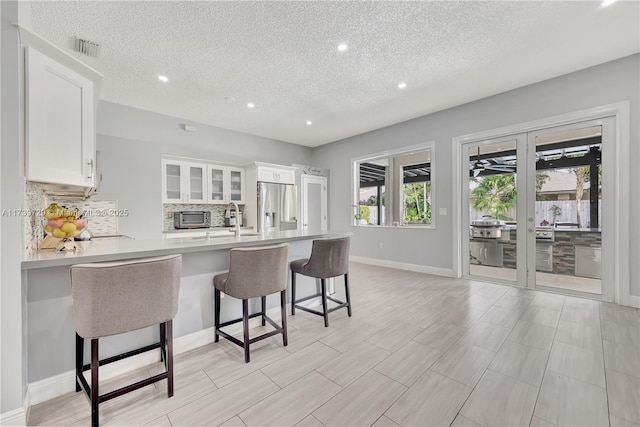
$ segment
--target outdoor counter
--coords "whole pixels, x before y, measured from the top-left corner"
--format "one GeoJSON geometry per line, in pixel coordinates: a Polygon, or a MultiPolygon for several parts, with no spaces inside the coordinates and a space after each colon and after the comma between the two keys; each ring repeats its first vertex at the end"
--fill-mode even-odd
{"type": "MultiPolygon", "coordinates": [[[[344,236],[325,232],[284,231],[254,236],[141,240],[125,239],[102,239],[79,243],[80,249],[74,252],[40,251],[22,262],[26,320],[23,325],[23,332],[26,336],[27,382],[34,393],[32,404],[74,390],[74,351],[75,335],[69,273],[69,265],[91,262],[112,261],[172,254],[182,254],[182,272],[178,312],[173,322],[175,350],[179,353],[213,342],[213,276],[228,270],[230,248],[289,243],[289,260],[309,257],[313,239],[344,236]],[[58,382],[57,386],[51,388],[51,381],[58,382]]],[[[158,341],[158,328],[153,327],[101,339],[101,359],[158,341]]],[[[221,303],[221,321],[241,317],[241,301],[226,296],[221,303]]],[[[299,297],[316,293],[316,283],[314,279],[300,276],[299,297]]],[[[267,308],[279,307],[279,294],[267,298],[267,308]]],[[[158,359],[160,353],[147,356],[146,364],[158,359]]],[[[250,309],[254,313],[258,308],[258,302],[251,300],[250,309]]],[[[122,362],[134,364],[119,368],[126,370],[136,367],[134,362],[122,362]]],[[[85,361],[89,358],[87,345],[85,352],[85,361]]]]}

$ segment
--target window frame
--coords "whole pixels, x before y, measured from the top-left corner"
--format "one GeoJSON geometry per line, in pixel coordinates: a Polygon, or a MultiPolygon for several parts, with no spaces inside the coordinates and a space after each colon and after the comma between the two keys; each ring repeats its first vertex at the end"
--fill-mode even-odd
{"type": "MultiPolygon", "coordinates": [[[[437,211],[436,190],[435,141],[428,142],[377,152],[351,158],[351,212],[350,224],[352,227],[375,228],[399,228],[422,229],[436,229],[436,216],[435,212],[437,211]],[[431,188],[430,194],[431,204],[431,222],[428,224],[404,224],[403,220],[393,221],[398,223],[398,225],[372,225],[362,226],[358,224],[355,218],[354,206],[358,206],[359,213],[360,189],[360,163],[378,160],[384,158],[389,159],[391,164],[391,159],[398,156],[406,155],[426,150],[430,150],[430,160],[431,172],[430,176],[431,188]]],[[[398,181],[395,177],[395,173],[392,169],[389,175],[389,182],[385,182],[385,187],[399,194],[403,187],[403,180],[398,181]]],[[[391,201],[393,204],[392,211],[403,212],[403,197],[398,197],[394,194],[391,201]]]]}

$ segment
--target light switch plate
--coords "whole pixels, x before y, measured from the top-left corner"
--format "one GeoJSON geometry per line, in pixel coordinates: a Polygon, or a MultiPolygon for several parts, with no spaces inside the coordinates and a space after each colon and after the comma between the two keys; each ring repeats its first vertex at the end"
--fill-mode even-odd
{"type": "Polygon", "coordinates": [[[439,208],[439,215],[444,216],[448,215],[447,214],[447,208],[439,208]]]}

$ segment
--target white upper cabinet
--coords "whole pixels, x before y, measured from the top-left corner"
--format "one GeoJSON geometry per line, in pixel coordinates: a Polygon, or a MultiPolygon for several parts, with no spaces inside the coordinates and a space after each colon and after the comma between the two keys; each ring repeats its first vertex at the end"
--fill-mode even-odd
{"type": "Polygon", "coordinates": [[[102,75],[66,52],[34,33],[18,24],[14,24],[19,31],[21,44],[24,48],[25,73],[24,77],[25,109],[25,173],[27,180],[43,183],[46,190],[60,194],[87,196],[99,180],[96,169],[96,138],[95,120],[102,75]]]}
{"type": "Polygon", "coordinates": [[[274,165],[257,162],[255,162],[256,176],[258,182],[268,182],[286,184],[295,184],[295,172],[297,168],[288,166],[274,165]]]}
{"type": "Polygon", "coordinates": [[[207,164],[178,161],[163,159],[162,164],[163,203],[187,203],[198,204],[207,203],[207,164]]]}
{"type": "Polygon", "coordinates": [[[218,165],[209,165],[208,198],[208,202],[212,204],[226,204],[233,201],[239,204],[244,204],[244,169],[242,168],[218,165]]]}
{"type": "Polygon", "coordinates": [[[95,131],[94,82],[70,69],[33,48],[26,47],[26,107],[27,179],[33,181],[82,187],[92,187],[95,182],[95,131]]]}
{"type": "Polygon", "coordinates": [[[237,167],[195,162],[168,158],[163,158],[162,163],[162,181],[163,203],[196,204],[226,204],[233,200],[239,204],[244,204],[244,169],[237,167]]]}

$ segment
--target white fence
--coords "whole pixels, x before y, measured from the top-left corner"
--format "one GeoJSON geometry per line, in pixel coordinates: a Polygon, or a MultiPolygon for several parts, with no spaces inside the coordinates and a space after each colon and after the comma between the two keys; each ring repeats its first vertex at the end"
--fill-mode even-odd
{"type": "MultiPolygon", "coordinates": [[[[556,206],[560,208],[560,214],[555,218],[556,222],[577,223],[577,207],[575,199],[565,201],[535,201],[535,208],[536,213],[535,218],[535,224],[539,225],[546,220],[549,224],[553,223],[553,217],[552,206],[556,206]]],[[[582,200],[580,211],[581,215],[580,228],[590,228],[590,200],[582,200]]],[[[470,205],[469,210],[471,220],[480,218],[489,213],[477,211],[470,205]]],[[[514,207],[509,212],[505,213],[505,216],[516,219],[516,211],[514,207]]],[[[598,210],[599,219],[601,217],[601,203],[599,203],[598,210]]],[[[593,225],[594,229],[600,225],[593,225]]]]}

